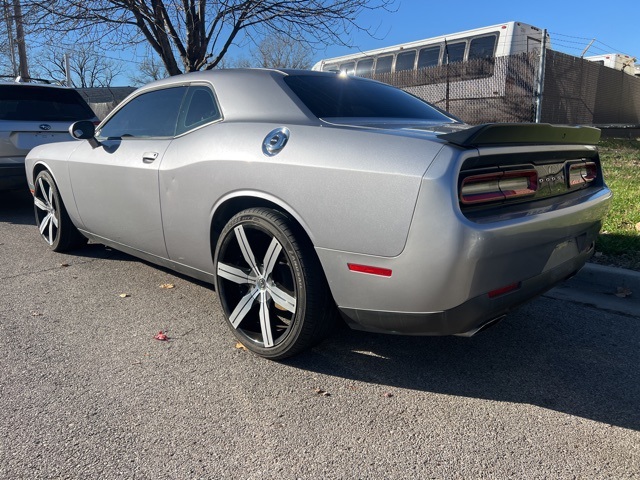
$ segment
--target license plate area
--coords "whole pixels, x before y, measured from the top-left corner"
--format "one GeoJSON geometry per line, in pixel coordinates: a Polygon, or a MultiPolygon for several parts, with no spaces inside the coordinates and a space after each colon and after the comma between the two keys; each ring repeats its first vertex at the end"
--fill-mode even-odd
{"type": "Polygon", "coordinates": [[[544,267],[543,272],[550,270],[574,258],[579,254],[579,250],[577,240],[574,238],[562,242],[556,245],[544,267]]]}

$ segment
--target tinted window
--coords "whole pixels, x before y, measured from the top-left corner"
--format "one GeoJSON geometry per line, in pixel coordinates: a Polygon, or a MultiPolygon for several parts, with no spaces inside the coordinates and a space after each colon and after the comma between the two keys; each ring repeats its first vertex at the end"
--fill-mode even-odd
{"type": "Polygon", "coordinates": [[[358,61],[356,68],[356,75],[369,75],[372,73],[373,65],[373,59],[366,59],[358,61]]]}
{"type": "Polygon", "coordinates": [[[421,49],[419,55],[418,60],[418,64],[417,68],[419,69],[438,65],[440,53],[440,46],[436,47],[430,47],[421,49]]]}
{"type": "Polygon", "coordinates": [[[405,52],[397,54],[396,62],[395,71],[413,70],[415,62],[416,51],[409,51],[405,52]]]}
{"type": "Polygon", "coordinates": [[[321,76],[299,76],[293,75],[284,78],[286,83],[315,116],[322,118],[340,117],[395,118],[417,119],[444,122],[449,122],[452,120],[425,102],[403,91],[387,85],[358,78],[333,75],[321,76]]]}
{"type": "Polygon", "coordinates": [[[214,97],[212,91],[208,88],[204,86],[194,86],[189,88],[179,120],[176,135],[181,134],[193,129],[221,118],[221,116],[214,97]]]}
{"type": "Polygon", "coordinates": [[[187,87],[173,87],[146,93],[138,96],[131,100],[118,111],[99,132],[99,137],[118,138],[126,136],[137,137],[165,137],[175,135],[179,110],[187,87]]]}
{"type": "Polygon", "coordinates": [[[470,43],[468,58],[469,60],[473,59],[484,58],[492,58],[494,54],[496,42],[496,35],[488,36],[477,38],[472,39],[470,43]]]}
{"type": "Polygon", "coordinates": [[[391,72],[393,56],[389,55],[390,56],[379,57],[376,62],[375,74],[383,73],[387,73],[391,72]]]}
{"type": "Polygon", "coordinates": [[[466,42],[458,42],[445,45],[445,50],[443,59],[443,63],[451,63],[462,62],[464,59],[464,54],[466,46],[466,42]]]}
{"type": "Polygon", "coordinates": [[[0,120],[50,121],[70,121],[92,119],[95,115],[77,91],[69,89],[13,85],[0,85],[0,120]]]}

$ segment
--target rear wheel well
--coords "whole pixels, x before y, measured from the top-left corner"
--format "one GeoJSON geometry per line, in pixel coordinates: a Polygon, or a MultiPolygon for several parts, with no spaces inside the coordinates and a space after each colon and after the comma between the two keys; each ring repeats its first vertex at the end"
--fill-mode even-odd
{"type": "Polygon", "coordinates": [[[304,241],[308,243],[313,249],[313,244],[304,228],[300,224],[297,219],[279,205],[271,201],[255,197],[237,197],[225,201],[217,210],[212,221],[210,231],[211,253],[213,257],[220,234],[225,226],[233,216],[242,211],[251,208],[269,208],[277,211],[284,215],[295,225],[298,235],[303,236],[304,241]]]}
{"type": "MultiPolygon", "coordinates": [[[[218,240],[224,228],[231,218],[241,211],[252,208],[266,208],[275,210],[287,217],[298,241],[304,243],[309,247],[309,251],[314,255],[326,283],[328,283],[325,273],[312,241],[307,232],[293,215],[281,206],[275,203],[265,199],[254,197],[237,197],[225,201],[217,210],[212,221],[210,231],[210,249],[212,258],[214,257],[218,240]]],[[[330,294],[332,295],[329,287],[330,294]]]]}

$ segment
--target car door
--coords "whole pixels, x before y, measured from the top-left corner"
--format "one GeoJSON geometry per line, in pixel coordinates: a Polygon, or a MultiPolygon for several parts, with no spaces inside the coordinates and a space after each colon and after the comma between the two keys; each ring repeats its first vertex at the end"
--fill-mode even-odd
{"type": "Polygon", "coordinates": [[[100,144],[95,148],[88,142],[83,142],[69,159],[69,174],[78,211],[85,229],[90,233],[146,253],[166,258],[167,254],[163,235],[159,196],[158,171],[164,155],[175,134],[178,115],[187,87],[178,86],[151,91],[137,95],[120,108],[95,135],[100,144]]]}

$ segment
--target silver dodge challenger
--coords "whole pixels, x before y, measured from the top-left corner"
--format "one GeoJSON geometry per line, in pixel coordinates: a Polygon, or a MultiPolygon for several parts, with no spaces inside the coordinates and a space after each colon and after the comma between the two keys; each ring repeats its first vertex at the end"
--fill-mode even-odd
{"type": "Polygon", "coordinates": [[[338,311],[351,327],[369,331],[421,335],[472,335],[503,318],[509,311],[576,273],[593,253],[594,243],[612,195],[603,180],[597,148],[600,132],[596,128],[526,124],[492,124],[473,127],[407,93],[376,81],[330,73],[290,70],[244,69],[191,73],[151,83],[133,93],[97,127],[86,120],[72,124],[70,141],[33,148],[25,165],[40,234],[53,251],[66,251],[80,246],[89,239],[215,285],[229,328],[248,349],[263,357],[281,359],[313,346],[330,332],[338,311]]]}

